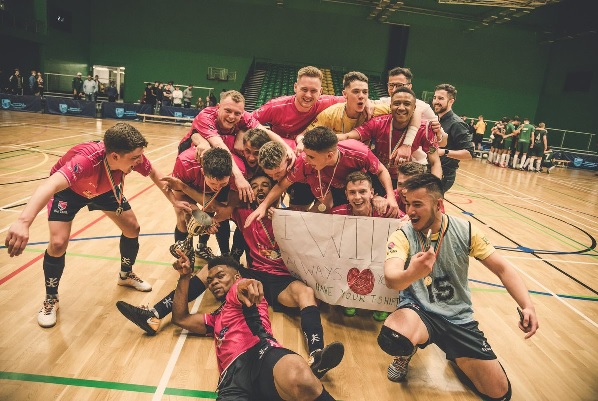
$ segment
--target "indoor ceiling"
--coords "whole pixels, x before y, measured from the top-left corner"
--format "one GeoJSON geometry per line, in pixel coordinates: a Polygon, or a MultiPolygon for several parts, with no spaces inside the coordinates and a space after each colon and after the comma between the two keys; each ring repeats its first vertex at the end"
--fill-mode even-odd
{"type": "MultiPolygon", "coordinates": [[[[559,40],[566,40],[584,36],[597,34],[595,15],[591,10],[595,8],[597,0],[319,0],[324,3],[335,3],[340,6],[358,6],[364,8],[367,19],[387,24],[404,24],[405,16],[417,14],[440,18],[445,18],[464,21],[464,32],[471,32],[482,30],[495,25],[509,25],[536,31],[540,42],[553,42],[559,40]]],[[[279,6],[283,6],[286,0],[274,0],[279,6]]]]}

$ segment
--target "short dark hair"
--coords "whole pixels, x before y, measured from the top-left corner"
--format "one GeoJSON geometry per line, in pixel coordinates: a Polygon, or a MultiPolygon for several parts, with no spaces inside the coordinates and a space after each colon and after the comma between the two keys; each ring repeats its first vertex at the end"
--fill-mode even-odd
{"type": "Polygon", "coordinates": [[[338,142],[338,138],[332,129],[322,126],[318,126],[306,132],[303,139],[304,148],[318,152],[322,152],[327,151],[336,146],[338,142]]]}
{"type": "Polygon", "coordinates": [[[391,99],[395,94],[399,93],[403,93],[402,92],[411,94],[416,100],[417,98],[417,97],[415,93],[412,89],[405,86],[401,86],[403,87],[398,87],[392,94],[391,99]]]}
{"type": "Polygon", "coordinates": [[[207,150],[202,157],[202,163],[204,174],[209,177],[220,179],[224,178],[232,174],[232,156],[227,150],[216,147],[207,150]]]}
{"type": "Polygon", "coordinates": [[[371,177],[367,174],[361,171],[354,171],[347,175],[345,184],[345,188],[349,183],[355,183],[361,181],[365,181],[369,182],[371,188],[372,186],[372,181],[371,177]]]}
{"type": "Polygon", "coordinates": [[[265,144],[271,140],[266,131],[262,129],[258,128],[253,128],[246,131],[243,136],[243,144],[249,143],[249,145],[258,149],[259,149],[265,144]]]}
{"type": "Polygon", "coordinates": [[[346,73],[343,78],[343,88],[345,88],[349,87],[352,82],[355,81],[359,81],[363,82],[368,83],[369,81],[368,77],[364,74],[360,72],[355,71],[351,71],[351,72],[346,73]]]}
{"type": "Polygon", "coordinates": [[[402,163],[398,167],[398,172],[406,176],[410,177],[426,173],[426,166],[420,163],[411,161],[411,162],[402,163]]]}
{"type": "Polygon", "coordinates": [[[416,190],[421,188],[425,188],[427,192],[431,194],[436,198],[442,198],[444,193],[442,181],[436,176],[430,173],[423,173],[425,174],[416,175],[410,178],[404,182],[403,186],[403,190],[410,191],[416,190]]]}
{"type": "Polygon", "coordinates": [[[436,86],[435,91],[441,90],[445,90],[449,96],[451,98],[456,100],[457,91],[455,87],[453,85],[449,84],[441,84],[436,86]]]}
{"type": "Polygon", "coordinates": [[[388,77],[394,76],[403,75],[409,80],[410,83],[413,78],[413,75],[409,68],[400,67],[396,67],[388,71],[388,77]]]}
{"type": "Polygon", "coordinates": [[[210,260],[207,265],[208,266],[208,270],[216,266],[220,265],[224,265],[235,270],[239,271],[243,266],[232,257],[227,255],[225,256],[217,256],[210,260]]]}
{"type": "Polygon", "coordinates": [[[131,152],[140,147],[144,148],[148,145],[147,141],[137,129],[129,124],[125,123],[118,123],[107,130],[104,136],[104,143],[107,154],[113,152],[115,152],[122,155],[123,154],[131,152]]]}
{"type": "Polygon", "coordinates": [[[517,115],[513,117],[512,121],[521,121],[519,115],[518,117],[517,115]]]}

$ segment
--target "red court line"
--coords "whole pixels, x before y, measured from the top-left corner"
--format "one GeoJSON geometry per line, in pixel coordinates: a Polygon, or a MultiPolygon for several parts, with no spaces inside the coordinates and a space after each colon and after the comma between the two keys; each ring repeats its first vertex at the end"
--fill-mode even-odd
{"type": "MultiPolygon", "coordinates": [[[[44,254],[40,254],[33,259],[28,262],[7,275],[7,276],[0,278],[0,286],[15,276],[44,257],[44,254]]],[[[71,235],[68,239],[72,239],[98,222],[103,219],[107,217],[104,213],[103,215],[98,218],[94,220],[71,235]]],[[[145,192],[155,185],[150,185],[133,196],[128,199],[132,200],[145,192]]]]}

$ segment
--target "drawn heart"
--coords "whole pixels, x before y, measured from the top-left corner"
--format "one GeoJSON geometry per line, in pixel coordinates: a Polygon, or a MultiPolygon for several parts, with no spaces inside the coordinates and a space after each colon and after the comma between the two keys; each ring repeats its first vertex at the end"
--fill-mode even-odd
{"type": "Polygon", "coordinates": [[[347,282],[350,289],[355,293],[361,295],[366,295],[372,292],[374,288],[374,284],[375,280],[373,272],[369,269],[365,269],[361,272],[356,268],[351,268],[348,272],[347,278],[347,282]]]}

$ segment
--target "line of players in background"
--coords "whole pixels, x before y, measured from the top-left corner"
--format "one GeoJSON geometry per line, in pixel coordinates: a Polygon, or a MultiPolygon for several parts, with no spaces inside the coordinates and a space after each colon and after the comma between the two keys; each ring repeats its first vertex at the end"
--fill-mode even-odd
{"type": "Polygon", "coordinates": [[[548,134],[543,121],[536,126],[532,125],[528,118],[523,118],[523,124],[518,116],[514,116],[512,120],[507,117],[504,117],[495,123],[491,130],[491,138],[492,143],[488,156],[487,162],[495,165],[499,167],[517,169],[524,171],[530,171],[539,172],[543,171],[542,167],[546,167],[548,175],[554,169],[552,149],[548,145],[548,134]]]}

